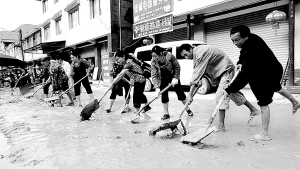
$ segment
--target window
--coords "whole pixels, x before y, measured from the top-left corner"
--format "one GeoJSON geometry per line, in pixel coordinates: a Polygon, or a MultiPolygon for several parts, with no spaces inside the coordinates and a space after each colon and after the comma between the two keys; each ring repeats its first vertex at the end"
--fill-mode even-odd
{"type": "Polygon", "coordinates": [[[137,58],[141,57],[142,56],[144,61],[151,61],[152,57],[151,52],[151,50],[146,50],[148,51],[141,51],[137,53],[137,58]]]}
{"type": "Polygon", "coordinates": [[[57,35],[58,35],[62,33],[61,22],[61,17],[59,18],[56,20],[55,20],[56,34],[57,35]]]}
{"type": "Polygon", "coordinates": [[[91,19],[97,18],[96,17],[101,15],[100,0],[90,0],[90,15],[91,19]]]}
{"type": "Polygon", "coordinates": [[[46,40],[50,39],[50,24],[44,27],[44,40],[46,40]]]}
{"type": "Polygon", "coordinates": [[[42,4],[43,8],[43,13],[45,13],[48,9],[48,0],[43,0],[42,4]]]}
{"type": "Polygon", "coordinates": [[[69,24],[70,26],[69,25],[70,29],[71,29],[79,25],[79,8],[77,8],[77,9],[69,13],[69,24]]]}

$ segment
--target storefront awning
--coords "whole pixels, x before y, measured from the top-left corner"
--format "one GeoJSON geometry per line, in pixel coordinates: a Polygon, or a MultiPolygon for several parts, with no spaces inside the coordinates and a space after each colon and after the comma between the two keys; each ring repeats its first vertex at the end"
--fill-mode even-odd
{"type": "Polygon", "coordinates": [[[46,54],[33,54],[25,53],[24,61],[26,62],[30,62],[41,59],[46,57],[50,57],[46,54]]]}
{"type": "Polygon", "coordinates": [[[54,51],[65,47],[65,41],[53,41],[51,42],[45,42],[41,43],[29,48],[24,50],[25,53],[33,53],[39,50],[41,50],[43,54],[45,54],[50,53],[54,51]]]}

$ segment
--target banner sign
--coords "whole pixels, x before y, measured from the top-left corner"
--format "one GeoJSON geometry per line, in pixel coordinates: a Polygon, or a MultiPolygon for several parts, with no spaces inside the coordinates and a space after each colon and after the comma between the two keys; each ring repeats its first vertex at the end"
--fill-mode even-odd
{"type": "Polygon", "coordinates": [[[173,14],[172,14],[165,16],[151,20],[142,23],[134,24],[133,27],[133,39],[141,38],[142,37],[156,34],[173,31],[173,14]]]}
{"type": "Polygon", "coordinates": [[[160,16],[169,14],[173,12],[174,5],[173,4],[173,0],[133,0],[133,10],[134,24],[139,23],[144,21],[153,19],[160,16]]]}
{"type": "Polygon", "coordinates": [[[113,58],[113,53],[103,53],[102,56],[102,62],[103,74],[103,78],[104,86],[109,86],[112,80],[112,77],[110,75],[110,71],[112,67],[111,62],[111,58],[113,58]]]}

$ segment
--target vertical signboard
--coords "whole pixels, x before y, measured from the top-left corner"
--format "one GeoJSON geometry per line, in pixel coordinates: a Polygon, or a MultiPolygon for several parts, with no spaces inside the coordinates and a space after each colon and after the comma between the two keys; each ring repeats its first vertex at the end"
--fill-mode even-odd
{"type": "Polygon", "coordinates": [[[112,80],[112,77],[110,76],[110,72],[112,65],[111,67],[110,55],[112,54],[108,53],[104,53],[103,55],[102,53],[102,58],[103,74],[103,85],[105,86],[109,86],[112,80]]]}

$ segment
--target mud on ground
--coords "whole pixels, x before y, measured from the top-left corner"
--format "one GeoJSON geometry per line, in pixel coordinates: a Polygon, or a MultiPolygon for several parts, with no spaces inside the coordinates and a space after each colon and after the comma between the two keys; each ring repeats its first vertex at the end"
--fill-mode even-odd
{"type": "MultiPolygon", "coordinates": [[[[161,123],[162,109],[160,101],[155,101],[152,106],[152,110],[148,113],[149,117],[141,117],[141,124],[130,124],[130,120],[133,116],[132,112],[124,114],[119,114],[124,104],[123,99],[117,98],[111,114],[103,112],[108,103],[108,95],[101,103],[100,107],[92,117],[90,121],[79,122],[81,109],[76,107],[50,107],[39,99],[10,96],[8,91],[0,90],[0,132],[7,138],[8,150],[0,151],[0,165],[5,168],[64,169],[93,169],[118,168],[127,169],[180,168],[225,168],[236,169],[245,168],[249,169],[256,168],[262,169],[277,168],[300,168],[300,114],[290,115],[291,105],[285,101],[280,101],[271,105],[272,116],[270,130],[273,140],[269,142],[252,142],[247,139],[252,135],[258,133],[260,125],[260,117],[256,117],[250,125],[245,125],[249,114],[245,107],[237,107],[231,103],[231,107],[226,116],[226,126],[227,132],[213,133],[202,141],[206,145],[201,149],[183,144],[179,140],[182,133],[172,134],[170,130],[161,131],[154,137],[148,136],[148,131],[161,123]]],[[[191,108],[194,112],[194,117],[182,116],[189,133],[204,127],[215,106],[214,101],[196,98],[191,108]]],[[[177,118],[182,104],[176,98],[171,95],[170,110],[172,118],[177,118]]],[[[104,90],[95,90],[95,96],[100,97],[104,90]]],[[[147,95],[148,99],[153,99],[154,95],[147,95]]],[[[218,119],[214,120],[213,126],[217,124],[218,119]]],[[[88,98],[83,93],[83,100],[88,98]]],[[[63,105],[68,101],[64,98],[63,105]]]]}

